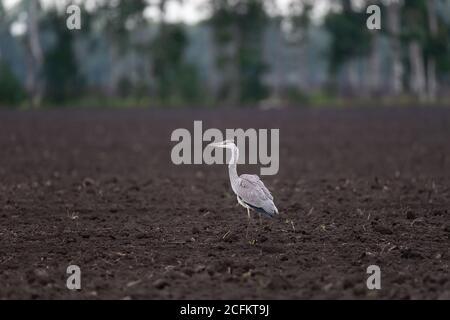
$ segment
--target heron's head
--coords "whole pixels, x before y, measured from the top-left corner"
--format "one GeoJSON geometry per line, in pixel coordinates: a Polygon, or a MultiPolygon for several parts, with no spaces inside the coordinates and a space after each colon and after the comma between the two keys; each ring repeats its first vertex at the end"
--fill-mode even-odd
{"type": "Polygon", "coordinates": [[[224,148],[232,148],[236,146],[234,142],[231,140],[224,140],[224,141],[212,143],[207,146],[213,147],[224,148]]]}

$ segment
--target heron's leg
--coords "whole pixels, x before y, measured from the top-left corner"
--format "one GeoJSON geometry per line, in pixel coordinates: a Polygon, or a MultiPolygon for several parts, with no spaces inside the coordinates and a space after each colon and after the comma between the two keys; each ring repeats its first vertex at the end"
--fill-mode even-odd
{"type": "Polygon", "coordinates": [[[246,233],[246,238],[248,238],[248,231],[250,226],[251,218],[250,211],[248,207],[247,206],[248,221],[248,223],[246,233]]]}
{"type": "Polygon", "coordinates": [[[262,225],[262,223],[261,214],[259,214],[259,221],[261,227],[262,225]]]}

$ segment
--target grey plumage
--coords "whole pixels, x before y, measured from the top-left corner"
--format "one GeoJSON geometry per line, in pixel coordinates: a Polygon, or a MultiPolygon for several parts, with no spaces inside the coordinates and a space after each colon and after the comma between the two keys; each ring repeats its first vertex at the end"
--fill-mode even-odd
{"type": "Polygon", "coordinates": [[[267,215],[271,217],[278,213],[276,206],[274,205],[273,198],[271,194],[259,177],[255,175],[246,175],[244,174],[239,177],[238,185],[237,189],[238,189],[237,195],[248,205],[249,205],[256,211],[267,215]]]}
{"type": "Polygon", "coordinates": [[[240,204],[248,210],[251,209],[261,214],[271,217],[278,214],[278,211],[273,201],[273,196],[257,175],[241,174],[243,175],[238,176],[237,171],[237,163],[239,156],[239,150],[233,141],[226,140],[226,141],[211,144],[211,146],[231,149],[232,155],[229,165],[229,176],[231,185],[234,192],[237,196],[238,203],[240,204]]]}

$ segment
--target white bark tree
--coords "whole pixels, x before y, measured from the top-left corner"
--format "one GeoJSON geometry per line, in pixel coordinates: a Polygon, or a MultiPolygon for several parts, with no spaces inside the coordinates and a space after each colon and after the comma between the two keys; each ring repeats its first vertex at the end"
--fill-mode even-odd
{"type": "Polygon", "coordinates": [[[368,87],[370,95],[376,95],[380,92],[381,78],[381,60],[379,47],[380,45],[380,35],[376,30],[373,34],[373,37],[371,46],[371,50],[368,63],[369,71],[367,75],[368,87]]]}
{"type": "Polygon", "coordinates": [[[387,12],[387,24],[390,35],[390,52],[392,64],[390,77],[391,81],[390,87],[393,95],[400,95],[403,93],[404,89],[402,78],[404,73],[404,69],[401,58],[401,49],[400,36],[401,28],[400,15],[402,4],[402,0],[394,0],[389,2],[387,12]]]}
{"type": "MultiPolygon", "coordinates": [[[[0,0],[0,36],[1,38],[2,34],[7,27],[6,18],[6,13],[4,9],[2,1],[0,0]]],[[[1,42],[0,44],[0,64],[2,60],[2,51],[1,42]]]]}
{"type": "Polygon", "coordinates": [[[410,86],[413,92],[422,102],[426,100],[426,79],[424,59],[423,55],[422,48],[418,40],[412,40],[409,44],[409,58],[411,67],[410,86]]]}
{"type": "MultiPolygon", "coordinates": [[[[435,57],[429,56],[427,59],[427,97],[430,102],[434,102],[436,100],[438,88],[438,82],[436,72],[436,62],[435,57]]],[[[428,25],[431,37],[433,38],[437,36],[438,32],[438,23],[436,7],[436,0],[429,0],[427,2],[428,25]]]]}
{"type": "Polygon", "coordinates": [[[27,41],[29,53],[27,59],[27,74],[26,85],[32,107],[39,107],[42,97],[43,85],[39,76],[44,60],[44,54],[41,45],[38,21],[39,7],[39,2],[36,0],[24,0],[24,4],[27,12],[27,41]]]}

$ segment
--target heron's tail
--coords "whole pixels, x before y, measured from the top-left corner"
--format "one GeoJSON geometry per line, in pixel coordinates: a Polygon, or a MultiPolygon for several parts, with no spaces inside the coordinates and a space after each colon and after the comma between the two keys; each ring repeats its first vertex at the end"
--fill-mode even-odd
{"type": "Polygon", "coordinates": [[[271,201],[270,204],[269,203],[267,207],[266,205],[265,211],[268,216],[272,218],[277,216],[279,214],[278,210],[273,201],[271,201]]]}
{"type": "Polygon", "coordinates": [[[271,204],[271,208],[266,208],[266,210],[264,210],[266,215],[267,215],[272,218],[278,215],[279,213],[277,208],[273,202],[271,204]]]}

